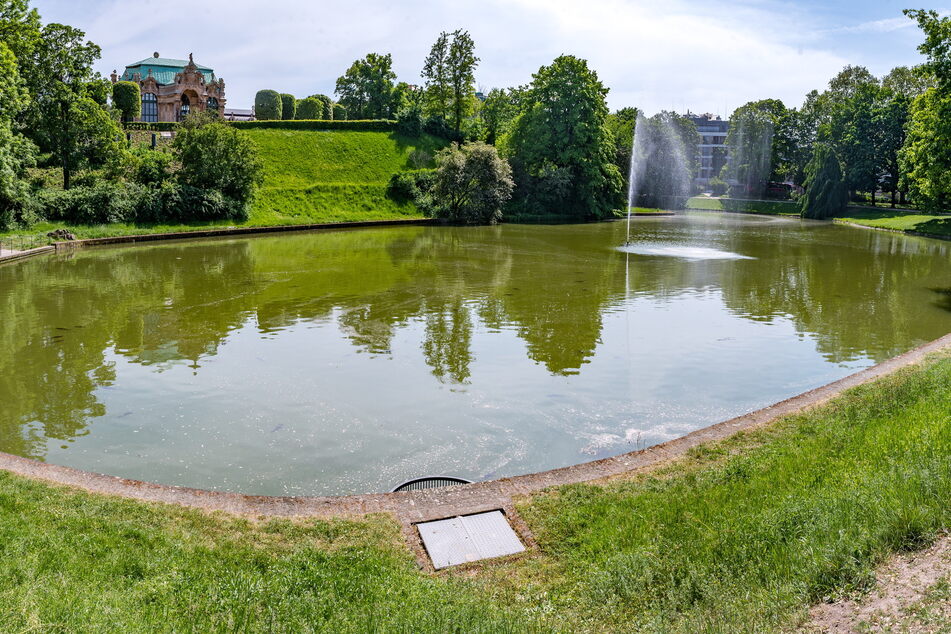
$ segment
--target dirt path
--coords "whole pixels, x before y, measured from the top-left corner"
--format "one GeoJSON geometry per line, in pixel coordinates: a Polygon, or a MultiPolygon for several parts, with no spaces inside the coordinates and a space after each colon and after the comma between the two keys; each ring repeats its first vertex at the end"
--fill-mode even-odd
{"type": "Polygon", "coordinates": [[[945,535],[929,548],[919,552],[897,556],[879,571],[875,588],[865,597],[857,601],[849,600],[815,606],[810,613],[810,622],[802,629],[807,632],[903,632],[951,633],[951,535],[945,535]]]}

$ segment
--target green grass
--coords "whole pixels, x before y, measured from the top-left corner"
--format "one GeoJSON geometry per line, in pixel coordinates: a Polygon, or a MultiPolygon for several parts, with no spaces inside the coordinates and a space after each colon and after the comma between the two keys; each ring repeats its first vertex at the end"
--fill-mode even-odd
{"type": "MultiPolygon", "coordinates": [[[[415,168],[420,160],[431,160],[435,153],[445,145],[444,141],[429,135],[414,139],[387,132],[322,131],[290,131],[271,129],[251,129],[245,131],[258,147],[264,167],[264,182],[255,199],[248,219],[242,222],[220,221],[173,224],[151,224],[121,223],[98,225],[67,225],[79,239],[153,233],[176,232],[235,226],[266,226],[418,218],[423,216],[412,203],[396,203],[386,196],[386,187],[392,173],[415,168]]],[[[41,235],[65,225],[45,222],[32,226],[27,230],[0,232],[0,239],[14,235],[41,235]]]]}
{"type": "Polygon", "coordinates": [[[703,196],[697,196],[688,200],[687,208],[695,210],[729,211],[729,212],[789,216],[800,216],[800,210],[797,203],[789,201],[751,201],[739,199],[719,198],[711,198],[703,196]]]}
{"type": "Polygon", "coordinates": [[[339,131],[291,131],[267,129],[252,129],[245,131],[257,145],[265,165],[265,179],[263,187],[254,204],[251,221],[267,219],[267,224],[391,219],[422,216],[412,204],[398,204],[385,196],[386,185],[393,173],[416,168],[418,159],[429,160],[445,143],[435,137],[424,135],[416,140],[392,133],[339,131]]]}
{"type": "Polygon", "coordinates": [[[563,486],[521,501],[518,508],[541,545],[541,552],[433,576],[417,571],[394,522],[382,516],[350,521],[252,521],[83,493],[0,473],[0,631],[529,631],[533,629],[576,631],[769,631],[796,624],[810,603],[869,589],[874,566],[896,551],[921,548],[951,524],[951,356],[944,354],[855,390],[819,408],[696,450],[667,468],[607,484],[563,486]]]}
{"type": "Polygon", "coordinates": [[[939,215],[897,210],[887,210],[863,209],[849,208],[845,215],[838,218],[837,220],[848,222],[865,226],[899,231],[920,233],[942,237],[951,238],[951,215],[939,215]]]}

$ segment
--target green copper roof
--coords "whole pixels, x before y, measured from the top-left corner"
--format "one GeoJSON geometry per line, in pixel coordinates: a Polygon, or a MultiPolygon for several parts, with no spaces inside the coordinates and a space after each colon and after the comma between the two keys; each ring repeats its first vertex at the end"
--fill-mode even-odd
{"type": "MultiPolygon", "coordinates": [[[[185,60],[151,57],[127,66],[121,78],[125,81],[132,80],[134,73],[140,73],[141,79],[145,80],[150,69],[156,82],[163,85],[174,83],[176,73],[182,72],[189,62],[185,60]]],[[[207,83],[215,80],[215,75],[213,69],[197,64],[197,68],[203,75],[207,83]]]]}

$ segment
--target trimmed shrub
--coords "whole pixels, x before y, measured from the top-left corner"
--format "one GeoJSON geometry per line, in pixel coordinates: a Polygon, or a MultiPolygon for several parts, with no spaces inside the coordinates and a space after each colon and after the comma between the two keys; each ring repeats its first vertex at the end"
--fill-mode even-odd
{"type": "Polygon", "coordinates": [[[175,122],[127,122],[124,127],[128,130],[137,131],[166,132],[175,131],[178,127],[179,123],[175,122]]]}
{"type": "Polygon", "coordinates": [[[322,94],[316,94],[311,96],[321,102],[321,111],[313,119],[334,120],[333,106],[334,105],[333,101],[329,96],[322,94]]]}
{"type": "Polygon", "coordinates": [[[323,115],[323,102],[315,97],[307,97],[297,103],[295,119],[300,120],[314,120],[321,119],[323,115]]]}
{"type": "Polygon", "coordinates": [[[283,103],[281,96],[277,91],[271,90],[261,90],[256,94],[255,101],[255,119],[266,121],[273,120],[281,120],[283,103]]]}
{"type": "Polygon", "coordinates": [[[112,85],[112,103],[121,114],[122,122],[130,122],[140,115],[141,111],[141,93],[139,85],[133,82],[125,81],[119,81],[112,85]]]}
{"type": "Polygon", "coordinates": [[[347,109],[344,105],[337,103],[332,104],[332,119],[336,121],[344,121],[348,119],[348,113],[347,109]]]}
{"type": "Polygon", "coordinates": [[[227,124],[239,129],[275,129],[298,130],[334,130],[391,132],[396,129],[396,122],[389,120],[331,121],[318,120],[296,121],[253,121],[231,122],[227,124]]]}
{"type": "Polygon", "coordinates": [[[296,107],[297,101],[294,96],[283,92],[280,96],[282,104],[281,117],[282,120],[294,120],[296,115],[296,107]]]}

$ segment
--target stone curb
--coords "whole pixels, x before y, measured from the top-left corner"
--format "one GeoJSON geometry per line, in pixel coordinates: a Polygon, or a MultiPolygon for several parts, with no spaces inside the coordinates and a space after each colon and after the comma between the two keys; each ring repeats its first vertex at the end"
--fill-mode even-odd
{"type": "Polygon", "coordinates": [[[48,246],[40,247],[23,251],[16,252],[10,255],[0,257],[0,264],[8,263],[25,259],[27,258],[45,253],[49,253],[55,251],[55,246],[51,245],[48,246]]]}
{"type": "Polygon", "coordinates": [[[214,237],[222,237],[321,230],[371,227],[429,225],[439,224],[439,220],[422,218],[424,219],[407,219],[329,223],[319,223],[295,225],[285,225],[250,227],[242,227],[176,232],[119,236],[55,242],[53,246],[57,251],[90,246],[97,246],[173,240],[194,239],[214,237]]]}

